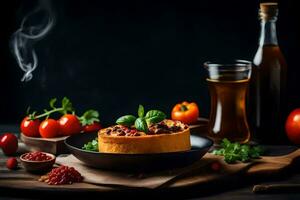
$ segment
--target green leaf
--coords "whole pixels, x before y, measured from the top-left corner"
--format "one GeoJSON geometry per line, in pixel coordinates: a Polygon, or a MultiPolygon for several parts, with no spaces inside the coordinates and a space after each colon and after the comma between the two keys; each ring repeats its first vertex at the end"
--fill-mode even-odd
{"type": "Polygon", "coordinates": [[[159,116],[153,116],[155,117],[147,118],[146,119],[147,124],[158,123],[164,120],[164,118],[159,116]]]}
{"type": "Polygon", "coordinates": [[[226,138],[225,137],[222,141],[221,146],[224,148],[229,147],[231,144],[231,142],[226,138]]]}
{"type": "Polygon", "coordinates": [[[212,154],[213,153],[215,155],[222,155],[220,156],[224,155],[224,149],[220,149],[218,150],[213,150],[212,154]]]}
{"type": "Polygon", "coordinates": [[[162,111],[156,110],[151,110],[147,112],[145,118],[148,123],[157,123],[165,119],[166,117],[166,116],[162,111]]]}
{"type": "Polygon", "coordinates": [[[223,139],[220,145],[222,148],[215,150],[212,153],[216,155],[224,156],[224,160],[228,163],[234,163],[237,161],[247,162],[252,159],[257,158],[259,158],[262,153],[262,152],[261,148],[256,146],[252,147],[250,145],[246,144],[241,145],[241,144],[237,142],[231,143],[227,138],[223,139]]]}
{"type": "Polygon", "coordinates": [[[146,133],[148,132],[148,127],[145,119],[143,118],[137,118],[135,122],[135,128],[140,131],[142,131],[146,133]]]}
{"type": "Polygon", "coordinates": [[[130,126],[134,125],[135,121],[136,121],[136,117],[132,115],[127,115],[123,116],[117,119],[116,122],[117,124],[126,126],[130,126]]]}
{"type": "Polygon", "coordinates": [[[49,104],[51,108],[55,109],[56,108],[55,105],[56,101],[57,103],[57,98],[52,98],[51,100],[50,98],[49,104]]]}
{"type": "Polygon", "coordinates": [[[259,158],[260,156],[264,151],[261,147],[257,146],[256,146],[252,148],[249,153],[251,158],[259,158]]]}
{"type": "Polygon", "coordinates": [[[82,126],[90,125],[94,123],[95,122],[100,122],[99,117],[99,112],[95,110],[91,109],[89,110],[87,110],[80,118],[79,116],[80,123],[81,121],[82,126]]]}
{"type": "Polygon", "coordinates": [[[92,151],[98,152],[98,138],[95,138],[95,139],[85,144],[84,145],[82,148],[83,150],[92,151]]]}
{"type": "Polygon", "coordinates": [[[139,105],[138,112],[138,117],[142,118],[143,116],[144,118],[144,107],[141,105],[139,105]]]}
{"type": "Polygon", "coordinates": [[[63,110],[60,112],[63,114],[67,114],[69,112],[73,112],[74,110],[72,106],[72,104],[70,100],[66,97],[65,96],[62,100],[62,106],[63,110]]]}
{"type": "Polygon", "coordinates": [[[93,146],[98,145],[98,141],[97,140],[93,140],[92,143],[93,146]]]}

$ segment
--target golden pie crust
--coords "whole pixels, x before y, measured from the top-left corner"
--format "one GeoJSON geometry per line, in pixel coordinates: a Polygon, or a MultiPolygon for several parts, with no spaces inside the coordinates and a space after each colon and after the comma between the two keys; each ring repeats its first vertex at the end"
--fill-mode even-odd
{"type": "Polygon", "coordinates": [[[152,135],[130,136],[121,136],[109,135],[105,134],[105,129],[100,130],[98,133],[98,138],[99,152],[108,153],[131,154],[139,154],[160,153],[173,152],[186,151],[191,149],[190,136],[190,129],[188,128],[180,132],[171,133],[163,134],[165,133],[152,135]]]}

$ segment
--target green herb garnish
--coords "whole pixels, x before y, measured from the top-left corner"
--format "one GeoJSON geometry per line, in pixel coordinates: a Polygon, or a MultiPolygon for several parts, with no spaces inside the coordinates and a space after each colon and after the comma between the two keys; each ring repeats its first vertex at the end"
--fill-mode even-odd
{"type": "Polygon", "coordinates": [[[136,129],[142,131],[146,133],[148,132],[148,126],[145,119],[143,118],[137,118],[134,125],[135,125],[136,129]]]}
{"type": "Polygon", "coordinates": [[[135,116],[131,115],[126,115],[124,116],[123,116],[117,119],[116,123],[120,125],[129,126],[133,125],[135,122],[137,118],[135,116]]]}
{"type": "Polygon", "coordinates": [[[117,124],[127,126],[132,126],[134,125],[137,130],[142,131],[147,133],[149,131],[148,129],[148,125],[153,123],[157,123],[160,122],[166,118],[166,116],[162,111],[156,110],[151,110],[146,113],[146,115],[145,116],[145,111],[143,106],[141,105],[139,105],[138,112],[138,118],[132,115],[126,115],[119,118],[116,121],[117,124]]]}
{"type": "Polygon", "coordinates": [[[94,124],[92,123],[96,122],[100,122],[99,117],[99,112],[95,110],[91,109],[89,110],[87,110],[82,116],[78,118],[80,121],[82,125],[82,126],[94,124]]]}
{"type": "Polygon", "coordinates": [[[95,139],[90,142],[89,142],[82,147],[83,150],[98,152],[98,138],[95,138],[95,139]]]}
{"type": "Polygon", "coordinates": [[[262,148],[258,146],[253,146],[253,147],[247,144],[241,144],[237,142],[232,143],[227,139],[226,138],[222,140],[221,144],[221,148],[217,150],[214,150],[212,153],[216,155],[224,156],[224,158],[225,162],[230,163],[234,163],[237,161],[246,162],[251,160],[252,159],[256,159],[260,157],[263,152],[262,148]]]}

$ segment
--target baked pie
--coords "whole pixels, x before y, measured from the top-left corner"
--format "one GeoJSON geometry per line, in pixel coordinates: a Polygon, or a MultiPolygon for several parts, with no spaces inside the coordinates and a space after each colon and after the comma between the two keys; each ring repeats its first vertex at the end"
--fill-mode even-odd
{"type": "Polygon", "coordinates": [[[143,154],[158,153],[173,152],[186,151],[191,149],[190,136],[190,130],[188,126],[180,121],[176,121],[168,119],[165,119],[157,123],[149,123],[147,132],[140,131],[133,126],[116,125],[103,129],[98,132],[98,138],[99,152],[108,153],[133,154],[143,154]]]}

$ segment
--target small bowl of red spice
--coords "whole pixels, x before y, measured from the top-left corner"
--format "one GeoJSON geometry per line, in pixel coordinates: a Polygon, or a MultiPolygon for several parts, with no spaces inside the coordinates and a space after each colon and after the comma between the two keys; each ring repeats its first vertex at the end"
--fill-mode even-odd
{"type": "Polygon", "coordinates": [[[44,152],[40,152],[39,151],[35,152],[29,152],[21,155],[20,158],[22,164],[26,170],[26,171],[38,173],[41,172],[46,172],[51,170],[55,162],[56,157],[52,154],[44,152]]]}

